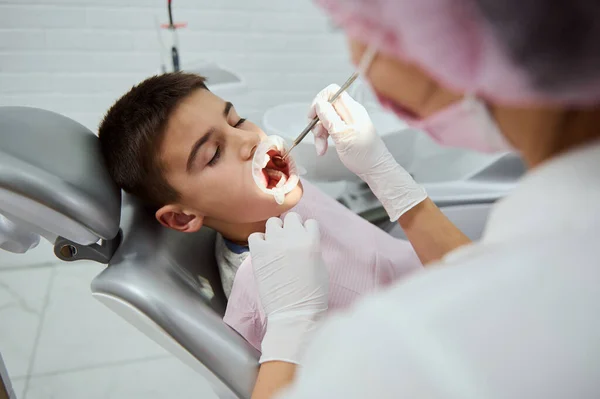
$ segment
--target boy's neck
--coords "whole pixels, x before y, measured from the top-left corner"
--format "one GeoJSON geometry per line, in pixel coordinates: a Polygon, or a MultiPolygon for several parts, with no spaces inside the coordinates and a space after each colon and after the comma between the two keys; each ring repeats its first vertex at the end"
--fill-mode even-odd
{"type": "Polygon", "coordinates": [[[224,238],[228,239],[228,240],[240,245],[247,245],[248,238],[252,233],[259,232],[264,233],[265,229],[266,221],[259,221],[261,222],[246,223],[248,224],[218,222],[211,226],[210,227],[222,234],[224,238]]]}

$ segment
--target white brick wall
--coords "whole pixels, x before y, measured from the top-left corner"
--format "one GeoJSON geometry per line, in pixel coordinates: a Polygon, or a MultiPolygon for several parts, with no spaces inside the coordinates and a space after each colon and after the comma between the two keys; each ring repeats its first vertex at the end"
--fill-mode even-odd
{"type": "MultiPolygon", "coordinates": [[[[167,21],[166,0],[0,0],[0,105],[28,105],[52,110],[73,118],[95,131],[103,114],[112,103],[132,85],[159,71],[160,56],[155,24],[155,15],[162,23],[167,21]]],[[[325,16],[308,0],[173,0],[175,20],[188,22],[188,27],[179,31],[180,53],[184,68],[202,60],[212,60],[244,76],[248,84],[248,91],[230,99],[242,115],[259,123],[265,110],[280,103],[310,100],[321,88],[332,82],[342,83],[351,71],[344,39],[340,32],[333,32],[325,16]]]]}

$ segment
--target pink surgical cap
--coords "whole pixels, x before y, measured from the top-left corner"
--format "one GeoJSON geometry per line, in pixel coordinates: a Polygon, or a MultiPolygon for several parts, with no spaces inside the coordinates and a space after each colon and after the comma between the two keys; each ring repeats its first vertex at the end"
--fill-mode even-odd
{"type": "MultiPolygon", "coordinates": [[[[576,67],[565,69],[558,84],[540,84],[543,69],[553,68],[554,62],[543,58],[545,49],[538,45],[541,62],[527,64],[513,55],[524,49],[511,49],[511,35],[519,34],[519,26],[532,31],[526,24],[539,23],[540,13],[537,20],[528,21],[528,14],[515,8],[520,7],[524,9],[523,2],[512,2],[508,0],[493,0],[500,3],[507,1],[514,5],[520,25],[511,24],[512,20],[504,21],[494,27],[484,15],[480,6],[481,0],[316,0],[346,32],[351,37],[365,44],[373,44],[382,52],[399,59],[417,64],[441,84],[454,91],[474,94],[499,102],[516,105],[523,104],[554,103],[576,105],[589,105],[598,103],[600,99],[600,68],[587,68],[590,72],[583,78],[576,67]],[[506,32],[499,31],[498,26],[506,26],[506,32]]],[[[589,46],[595,55],[600,47],[600,36],[589,46]]],[[[546,2],[538,0],[539,7],[546,7],[546,2]]],[[[566,65],[571,60],[558,57],[566,65]]],[[[575,20],[571,25],[577,26],[575,20]]]]}

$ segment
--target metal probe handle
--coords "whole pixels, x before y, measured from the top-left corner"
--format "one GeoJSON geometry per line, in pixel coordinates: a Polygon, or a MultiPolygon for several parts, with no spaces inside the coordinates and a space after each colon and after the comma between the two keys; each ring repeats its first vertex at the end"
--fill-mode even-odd
{"type": "MultiPolygon", "coordinates": [[[[282,159],[285,159],[289,154],[293,148],[294,148],[306,137],[319,121],[319,117],[315,116],[305,129],[301,132],[287,151],[282,155],[282,159]]],[[[347,79],[347,80],[340,88],[331,98],[329,101],[331,103],[335,102],[341,95],[345,91],[349,88],[352,83],[358,78],[359,74],[360,73],[356,72],[347,79]]]]}

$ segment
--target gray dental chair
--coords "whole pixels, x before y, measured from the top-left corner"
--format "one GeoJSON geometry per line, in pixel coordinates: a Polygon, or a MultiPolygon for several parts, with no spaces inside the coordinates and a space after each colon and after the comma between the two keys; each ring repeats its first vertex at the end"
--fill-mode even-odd
{"type": "Polygon", "coordinates": [[[97,137],[85,127],[65,117],[45,110],[23,107],[0,107],[0,214],[21,228],[36,233],[53,243],[55,255],[63,261],[92,260],[109,265],[92,281],[91,288],[94,296],[154,340],[206,377],[220,398],[249,398],[256,379],[258,352],[221,320],[226,304],[214,256],[215,233],[205,228],[195,234],[183,234],[164,228],[154,221],[154,217],[132,198],[122,194],[110,179],[104,166],[97,137]]]}
{"type": "MultiPolygon", "coordinates": [[[[204,228],[196,234],[183,234],[162,227],[147,210],[130,197],[121,193],[108,176],[101,156],[98,138],[82,125],[55,113],[28,107],[0,107],[0,215],[24,231],[35,233],[53,243],[55,256],[64,261],[91,260],[108,265],[91,283],[92,295],[207,378],[220,398],[249,398],[257,375],[258,352],[221,320],[226,304],[214,255],[215,232],[204,228]]],[[[521,163],[512,158],[502,158],[495,165],[473,175],[465,182],[428,188],[430,195],[464,231],[473,230],[473,240],[479,235],[491,203],[502,197],[523,171],[521,163]]],[[[350,208],[356,211],[362,203],[350,208]]],[[[381,218],[389,220],[383,211],[381,218]]],[[[15,245],[3,248],[20,248],[15,245]]]]}

